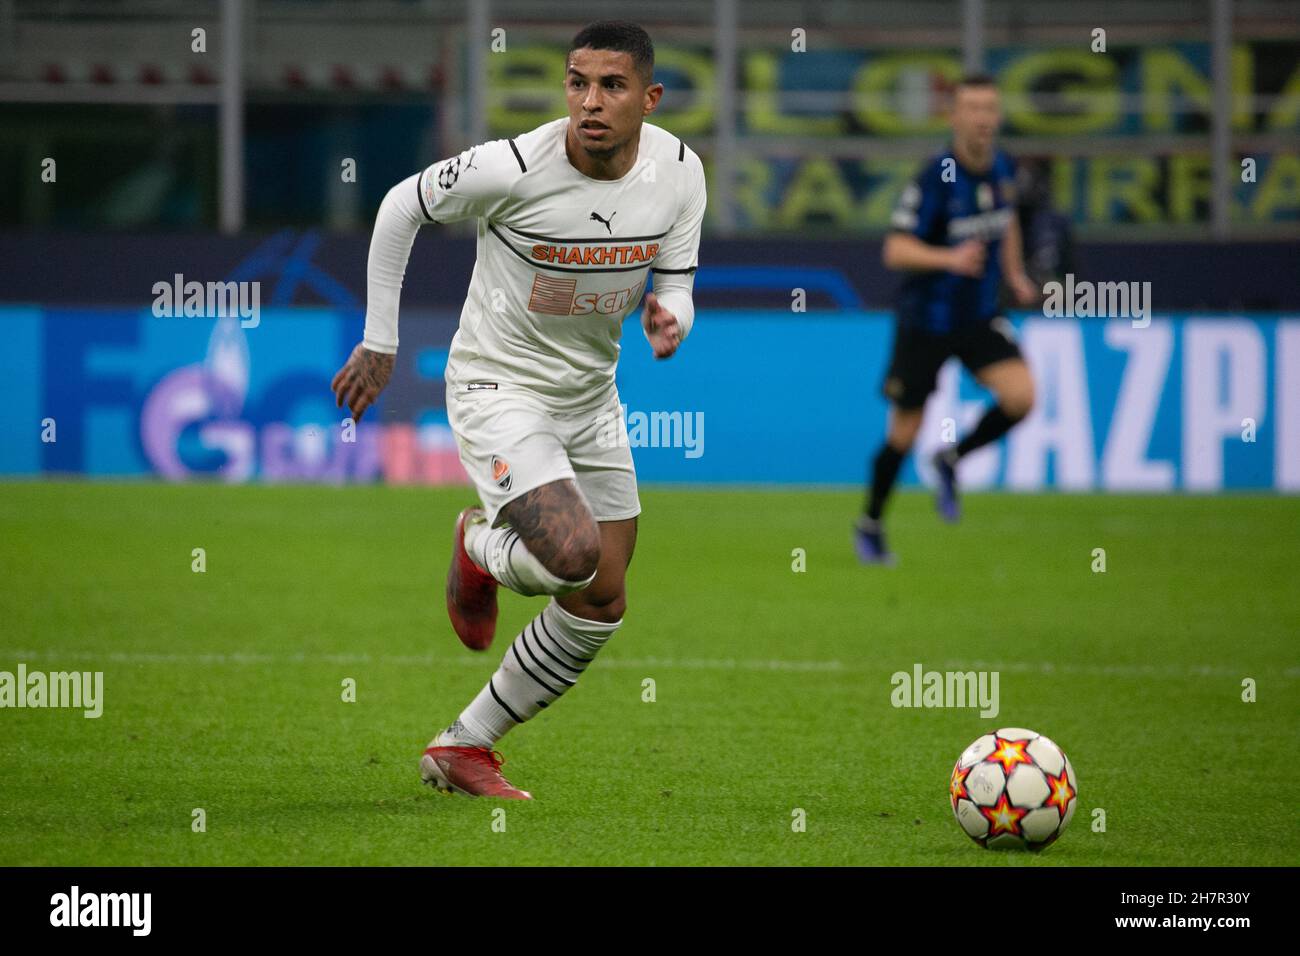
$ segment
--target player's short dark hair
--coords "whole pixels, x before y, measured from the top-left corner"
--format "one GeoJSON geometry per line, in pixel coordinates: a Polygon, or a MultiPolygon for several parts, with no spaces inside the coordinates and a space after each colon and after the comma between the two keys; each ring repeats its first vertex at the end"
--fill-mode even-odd
{"type": "Polygon", "coordinates": [[[956,85],[954,91],[966,88],[988,88],[997,89],[997,83],[995,78],[991,74],[980,72],[964,74],[956,85]]]}
{"type": "Polygon", "coordinates": [[[654,48],[649,34],[637,24],[624,20],[599,20],[589,24],[576,34],[568,51],[589,47],[594,50],[607,50],[626,53],[631,56],[636,72],[647,87],[653,80],[654,48]]]}

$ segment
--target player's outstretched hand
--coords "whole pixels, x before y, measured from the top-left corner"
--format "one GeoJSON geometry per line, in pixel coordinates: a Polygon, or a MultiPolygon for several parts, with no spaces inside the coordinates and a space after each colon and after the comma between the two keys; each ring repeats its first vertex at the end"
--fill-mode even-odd
{"type": "Polygon", "coordinates": [[[343,367],[334,376],[331,387],[336,397],[336,407],[341,407],[346,403],[355,422],[359,422],[363,414],[376,400],[389,381],[395,362],[395,355],[368,350],[362,344],[358,344],[343,367]]]}
{"type": "Polygon", "coordinates": [[[973,278],[979,278],[983,273],[987,251],[984,242],[974,239],[969,239],[962,242],[950,250],[950,263],[948,271],[960,275],[973,278]]]}
{"type": "Polygon", "coordinates": [[[669,311],[659,304],[654,293],[650,292],[646,296],[642,320],[647,339],[652,346],[655,357],[661,359],[670,357],[676,352],[681,340],[680,327],[676,317],[669,311]]]}

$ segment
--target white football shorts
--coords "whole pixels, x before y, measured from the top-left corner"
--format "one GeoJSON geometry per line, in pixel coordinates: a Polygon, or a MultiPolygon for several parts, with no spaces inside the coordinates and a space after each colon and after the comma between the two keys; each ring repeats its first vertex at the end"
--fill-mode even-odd
{"type": "Polygon", "coordinates": [[[535,488],[557,480],[572,479],[584,495],[597,521],[621,520],[637,516],[641,511],[626,427],[617,391],[611,387],[609,397],[587,411],[563,413],[549,409],[528,389],[504,383],[465,382],[454,385],[448,381],[446,396],[449,421],[457,442],[460,460],[478,491],[490,524],[494,524],[501,509],[510,501],[535,488]]]}

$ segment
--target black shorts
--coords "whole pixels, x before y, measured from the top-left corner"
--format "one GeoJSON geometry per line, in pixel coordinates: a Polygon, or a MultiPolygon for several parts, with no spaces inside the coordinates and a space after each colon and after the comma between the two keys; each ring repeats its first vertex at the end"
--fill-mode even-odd
{"type": "Polygon", "coordinates": [[[897,323],[892,358],[881,389],[885,397],[900,408],[915,409],[922,407],[930,394],[935,390],[938,372],[949,357],[957,356],[972,374],[998,361],[1022,357],[1013,328],[1007,318],[999,316],[987,322],[966,323],[950,333],[936,334],[904,327],[901,322],[897,323]]]}

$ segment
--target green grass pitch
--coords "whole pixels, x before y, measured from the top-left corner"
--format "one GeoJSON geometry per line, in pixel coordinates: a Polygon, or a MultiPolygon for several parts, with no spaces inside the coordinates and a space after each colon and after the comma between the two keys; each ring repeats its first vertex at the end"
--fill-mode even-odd
{"type": "Polygon", "coordinates": [[[484,655],[461,648],[444,616],[442,593],[454,514],[473,497],[463,489],[47,484],[5,484],[0,495],[0,670],[103,670],[104,716],[55,709],[0,709],[0,865],[471,864],[1297,865],[1300,855],[1293,778],[1300,737],[1297,648],[1300,631],[1300,500],[1268,497],[968,496],[962,525],[942,526],[922,493],[900,494],[889,517],[900,567],[864,570],[852,557],[849,530],[859,498],[853,492],[646,489],[625,625],[571,693],[500,742],[509,778],[536,795],[530,804],[441,796],[418,782],[417,755],[481,687],[513,635],[542,605],[504,592],[496,646],[484,655]],[[970,740],[997,726],[1025,726],[1052,736],[1068,753],[1080,778],[1080,807],[1062,840],[1038,856],[984,852],[959,831],[947,804],[950,766],[970,740]],[[998,669],[1001,713],[891,707],[891,673],[928,669],[998,669]],[[193,548],[206,549],[206,573],[191,571],[193,548]],[[1093,548],[1106,549],[1106,573],[1092,572],[1093,548]],[[1242,702],[1242,679],[1257,681],[1257,701],[1242,702]],[[356,702],[341,700],[344,679],[356,680],[356,702]],[[193,809],[205,810],[206,832],[192,832],[193,809]],[[805,549],[806,571],[792,571],[795,548],[805,549]],[[795,809],[806,811],[806,832],[792,829],[795,809]],[[655,680],[655,701],[643,701],[644,679],[655,680]],[[1093,831],[1096,808],[1105,811],[1105,832],[1093,831]]]}

